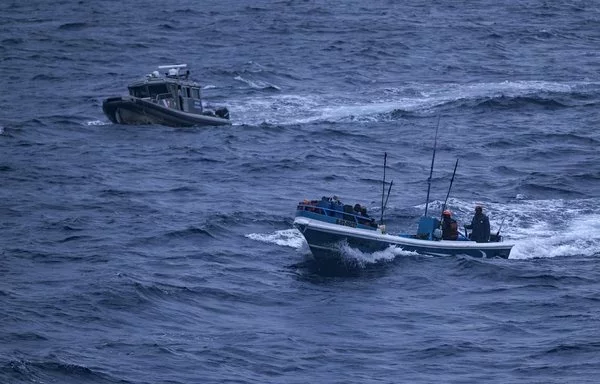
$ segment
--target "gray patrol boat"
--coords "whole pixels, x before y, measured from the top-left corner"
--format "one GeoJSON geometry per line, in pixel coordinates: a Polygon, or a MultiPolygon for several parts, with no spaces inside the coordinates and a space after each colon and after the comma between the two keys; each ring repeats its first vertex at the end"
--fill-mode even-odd
{"type": "Polygon", "coordinates": [[[175,127],[206,126],[231,125],[228,108],[222,107],[214,109],[208,109],[203,105],[201,97],[201,88],[198,83],[189,79],[190,72],[185,64],[158,66],[159,70],[146,75],[144,79],[134,82],[128,86],[129,96],[124,96],[107,98],[103,101],[102,108],[107,117],[115,124],[129,124],[133,125],[146,124],[157,124],[175,127]]]}

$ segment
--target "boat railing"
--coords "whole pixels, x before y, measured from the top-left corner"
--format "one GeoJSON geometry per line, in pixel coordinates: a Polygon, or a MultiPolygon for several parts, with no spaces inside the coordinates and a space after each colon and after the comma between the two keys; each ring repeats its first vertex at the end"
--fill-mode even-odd
{"type": "Polygon", "coordinates": [[[374,218],[360,214],[356,214],[344,209],[348,207],[353,208],[350,206],[339,205],[338,208],[327,207],[319,204],[303,203],[299,203],[297,209],[299,211],[311,212],[322,215],[340,219],[351,222],[355,224],[359,224],[376,227],[377,225],[374,218]]]}
{"type": "Polygon", "coordinates": [[[165,99],[169,99],[173,97],[171,93],[163,93],[161,94],[156,94],[154,97],[155,100],[157,101],[165,99]]]}
{"type": "Polygon", "coordinates": [[[170,108],[176,108],[176,105],[174,101],[173,97],[171,93],[164,93],[160,94],[156,94],[152,99],[153,104],[157,104],[170,108]]]}

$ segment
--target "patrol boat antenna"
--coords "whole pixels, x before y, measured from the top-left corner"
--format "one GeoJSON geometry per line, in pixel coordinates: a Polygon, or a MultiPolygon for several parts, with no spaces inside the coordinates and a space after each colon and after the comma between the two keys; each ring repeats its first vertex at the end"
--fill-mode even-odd
{"type": "Polygon", "coordinates": [[[158,66],[159,69],[164,70],[166,69],[165,75],[170,78],[181,79],[179,78],[187,79],[189,75],[189,70],[186,69],[187,68],[187,64],[178,64],[174,65],[164,65],[158,66]],[[186,70],[184,71],[185,68],[186,70]]]}
{"type": "Polygon", "coordinates": [[[187,68],[187,64],[177,64],[175,65],[162,65],[157,68],[162,69],[168,69],[175,68],[173,69],[187,68]]]}

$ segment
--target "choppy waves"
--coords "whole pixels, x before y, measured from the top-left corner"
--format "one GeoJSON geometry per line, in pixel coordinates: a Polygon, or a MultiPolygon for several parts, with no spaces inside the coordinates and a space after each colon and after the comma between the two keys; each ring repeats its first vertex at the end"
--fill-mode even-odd
{"type": "Polygon", "coordinates": [[[0,122],[0,229],[0,383],[284,382],[288,383],[461,382],[595,382],[598,364],[598,259],[600,255],[598,120],[597,7],[590,3],[529,4],[379,1],[331,5],[321,1],[260,4],[183,1],[159,5],[109,0],[105,2],[0,2],[1,61],[4,75],[0,122]],[[332,195],[367,206],[370,213],[379,217],[383,152],[388,153],[388,180],[395,180],[384,220],[390,232],[411,232],[423,211],[437,116],[439,131],[429,210],[440,211],[457,157],[460,161],[448,203],[460,224],[470,220],[474,204],[483,204],[494,229],[515,245],[509,260],[480,260],[461,256],[444,258],[413,254],[396,247],[370,254],[339,244],[346,269],[326,271],[313,262],[301,234],[292,227],[295,206],[301,199],[332,195]],[[234,126],[179,129],[157,126],[130,127],[111,124],[100,110],[103,98],[126,93],[128,84],[163,64],[187,63],[202,87],[206,102],[228,105],[234,126]]]}

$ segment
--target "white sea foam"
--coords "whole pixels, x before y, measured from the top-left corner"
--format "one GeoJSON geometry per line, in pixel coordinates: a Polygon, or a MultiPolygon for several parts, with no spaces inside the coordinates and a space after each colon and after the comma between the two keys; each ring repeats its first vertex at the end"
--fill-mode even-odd
{"type": "MultiPolygon", "coordinates": [[[[428,112],[437,106],[462,100],[466,101],[500,97],[515,97],[535,95],[541,92],[569,93],[579,84],[536,81],[503,81],[505,82],[462,84],[411,84],[403,88],[374,88],[363,93],[362,100],[355,98],[349,99],[346,94],[322,94],[300,95],[280,94],[242,99],[235,102],[235,114],[238,120],[251,125],[266,123],[287,125],[309,123],[324,121],[334,122],[355,121],[380,121],[386,118],[382,116],[398,110],[410,112],[428,112]]],[[[279,86],[260,80],[252,80],[237,76],[236,80],[241,81],[256,89],[274,88],[280,90],[279,86]]]]}
{"type": "Polygon", "coordinates": [[[285,246],[297,249],[301,249],[305,243],[304,239],[301,234],[298,230],[294,228],[289,228],[291,229],[279,230],[269,234],[254,233],[246,235],[247,238],[254,240],[278,245],[285,246]]]}
{"type": "Polygon", "coordinates": [[[92,120],[94,121],[88,121],[84,123],[87,126],[97,126],[110,125],[111,123],[109,122],[97,120],[92,120]]]}
{"type": "Polygon", "coordinates": [[[406,251],[399,247],[391,246],[381,251],[373,252],[374,253],[363,252],[357,249],[351,247],[347,244],[340,245],[340,250],[345,262],[362,267],[370,264],[374,264],[382,262],[390,262],[398,257],[415,255],[418,253],[414,252],[406,251]]]}
{"type": "Polygon", "coordinates": [[[511,258],[524,259],[522,258],[551,257],[588,256],[600,255],[600,215],[576,215],[569,221],[567,226],[559,230],[553,229],[551,223],[546,222],[538,223],[531,228],[531,233],[535,233],[535,235],[521,238],[520,240],[515,241],[515,246],[511,253],[511,258]]]}
{"type": "Polygon", "coordinates": [[[394,259],[395,255],[390,251],[386,250],[372,253],[364,252],[357,249],[351,247],[347,244],[340,244],[340,252],[345,263],[357,266],[362,267],[369,264],[374,264],[380,262],[388,262],[394,259]]]}
{"type": "Polygon", "coordinates": [[[236,76],[234,79],[242,82],[245,83],[252,88],[257,89],[269,89],[269,88],[273,89],[280,90],[280,87],[274,84],[261,80],[252,80],[245,78],[241,76],[236,76]]]}

